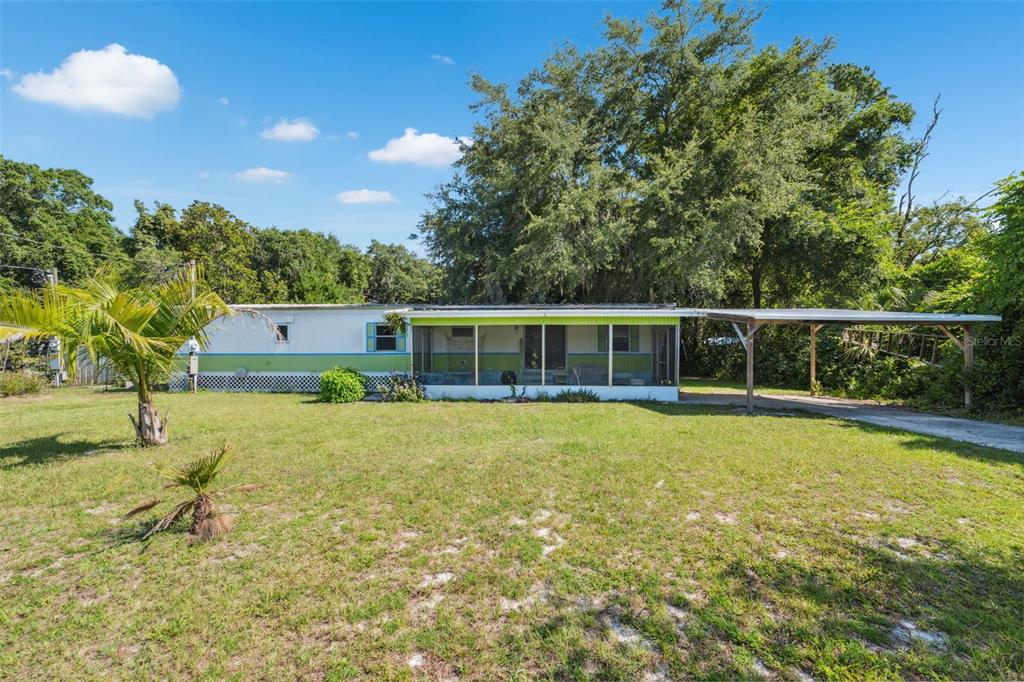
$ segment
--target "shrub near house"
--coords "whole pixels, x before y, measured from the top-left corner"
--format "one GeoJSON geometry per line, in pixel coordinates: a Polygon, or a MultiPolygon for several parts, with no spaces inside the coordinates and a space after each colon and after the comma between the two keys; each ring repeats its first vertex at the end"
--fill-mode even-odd
{"type": "Polygon", "coordinates": [[[323,402],[337,403],[350,402],[356,402],[362,400],[366,394],[366,380],[363,375],[352,369],[338,366],[321,374],[319,400],[323,402]]]}

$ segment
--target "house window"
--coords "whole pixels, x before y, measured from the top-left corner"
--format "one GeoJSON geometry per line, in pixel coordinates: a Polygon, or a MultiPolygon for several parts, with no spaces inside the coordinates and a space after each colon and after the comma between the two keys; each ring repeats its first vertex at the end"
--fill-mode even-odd
{"type": "MultiPolygon", "coordinates": [[[[612,330],[612,348],[613,352],[637,352],[639,349],[639,337],[640,327],[635,325],[613,325],[612,330]]],[[[600,325],[596,327],[597,333],[597,344],[598,352],[608,352],[608,327],[605,325],[600,325]]]]}
{"type": "Polygon", "coordinates": [[[465,326],[463,327],[451,327],[451,336],[454,338],[473,338],[473,327],[469,326],[465,326]]]}
{"type": "Polygon", "coordinates": [[[612,336],[613,352],[630,352],[630,330],[628,325],[614,325],[612,336]]]}
{"type": "Polygon", "coordinates": [[[375,351],[394,351],[398,349],[397,338],[397,333],[387,325],[376,325],[375,346],[375,351]]]}
{"type": "Polygon", "coordinates": [[[287,343],[289,340],[289,324],[277,324],[277,342],[282,343],[287,343]]]}
{"type": "Polygon", "coordinates": [[[378,322],[366,322],[366,352],[370,353],[377,352],[407,352],[405,331],[394,329],[387,324],[378,322]]]}

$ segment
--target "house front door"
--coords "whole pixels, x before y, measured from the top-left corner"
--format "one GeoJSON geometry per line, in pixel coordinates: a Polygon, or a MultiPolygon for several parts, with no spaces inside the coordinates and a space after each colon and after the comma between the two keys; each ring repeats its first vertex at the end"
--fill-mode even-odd
{"type": "MultiPolygon", "coordinates": [[[[544,332],[544,346],[546,346],[545,365],[547,370],[564,369],[566,365],[566,329],[564,325],[546,325],[544,332]]],[[[541,325],[526,325],[524,332],[524,350],[523,367],[529,369],[541,369],[542,337],[541,325]]]]}
{"type": "Polygon", "coordinates": [[[675,329],[667,327],[656,327],[652,329],[654,342],[654,372],[653,381],[655,385],[675,384],[675,329]]]}

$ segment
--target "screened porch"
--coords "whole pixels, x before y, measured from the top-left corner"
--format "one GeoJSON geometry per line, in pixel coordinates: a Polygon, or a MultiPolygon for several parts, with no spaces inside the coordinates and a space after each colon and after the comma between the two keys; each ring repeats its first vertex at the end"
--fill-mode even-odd
{"type": "Polygon", "coordinates": [[[677,385],[677,327],[674,320],[666,319],[656,324],[529,324],[437,324],[415,320],[412,329],[413,371],[425,386],[497,386],[562,387],[671,387],[677,385]]]}

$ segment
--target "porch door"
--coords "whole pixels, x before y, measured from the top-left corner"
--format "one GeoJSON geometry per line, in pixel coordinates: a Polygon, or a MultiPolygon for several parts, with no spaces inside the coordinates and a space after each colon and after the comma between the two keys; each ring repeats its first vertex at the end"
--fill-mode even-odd
{"type": "Polygon", "coordinates": [[[675,361],[675,329],[668,327],[653,327],[652,332],[654,343],[654,370],[652,379],[655,385],[661,385],[667,382],[671,384],[675,384],[675,373],[674,369],[675,361]]]}
{"type": "MultiPolygon", "coordinates": [[[[566,368],[566,329],[564,325],[547,325],[544,332],[546,349],[545,364],[547,370],[562,369],[566,368]]],[[[541,346],[542,334],[541,325],[527,325],[524,329],[524,368],[533,369],[541,369],[541,364],[540,358],[543,351],[541,346]]]]}
{"type": "Polygon", "coordinates": [[[414,372],[417,374],[432,372],[433,346],[432,341],[433,331],[432,327],[412,327],[412,333],[414,372]]]}

